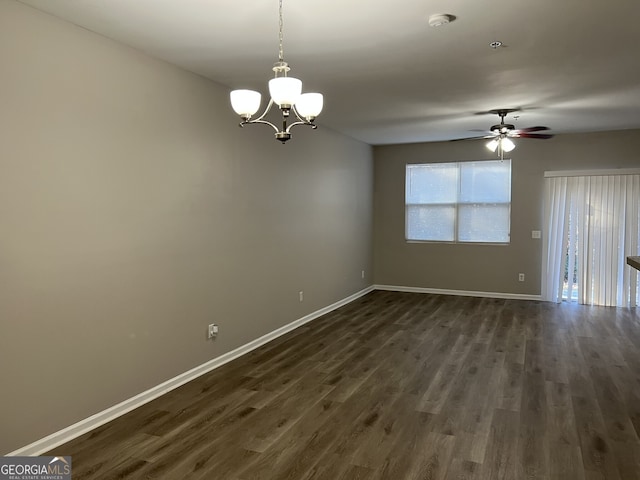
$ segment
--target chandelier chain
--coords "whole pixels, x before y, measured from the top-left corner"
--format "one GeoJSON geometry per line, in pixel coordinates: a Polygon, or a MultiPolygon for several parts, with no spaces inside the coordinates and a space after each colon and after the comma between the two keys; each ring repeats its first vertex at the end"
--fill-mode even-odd
{"type": "Polygon", "coordinates": [[[279,0],[279,61],[282,62],[284,61],[283,44],[283,0],[279,0]]]}

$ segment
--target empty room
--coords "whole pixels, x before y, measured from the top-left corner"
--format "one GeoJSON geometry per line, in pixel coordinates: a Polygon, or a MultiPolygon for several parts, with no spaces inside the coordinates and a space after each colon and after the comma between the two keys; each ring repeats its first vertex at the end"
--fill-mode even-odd
{"type": "Polygon", "coordinates": [[[401,0],[397,3],[275,0],[224,3],[219,0],[0,0],[0,479],[28,479],[377,480],[623,480],[640,479],[640,67],[638,59],[640,4],[632,1],[519,3],[401,0]]]}

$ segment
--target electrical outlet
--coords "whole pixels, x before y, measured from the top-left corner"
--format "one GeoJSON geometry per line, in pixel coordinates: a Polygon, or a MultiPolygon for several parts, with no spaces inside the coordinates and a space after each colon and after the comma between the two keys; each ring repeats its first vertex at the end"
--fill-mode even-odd
{"type": "Polygon", "coordinates": [[[218,325],[216,324],[210,324],[209,327],[209,338],[214,338],[218,335],[219,329],[218,325]]]}
{"type": "Polygon", "coordinates": [[[523,273],[519,273],[518,276],[518,281],[520,282],[524,282],[525,280],[525,274],[523,273]]]}
{"type": "Polygon", "coordinates": [[[361,273],[361,278],[364,279],[365,277],[365,270],[362,270],[361,273]]]}
{"type": "Polygon", "coordinates": [[[299,301],[302,302],[303,302],[304,298],[304,293],[305,292],[301,291],[299,293],[299,301]]]}

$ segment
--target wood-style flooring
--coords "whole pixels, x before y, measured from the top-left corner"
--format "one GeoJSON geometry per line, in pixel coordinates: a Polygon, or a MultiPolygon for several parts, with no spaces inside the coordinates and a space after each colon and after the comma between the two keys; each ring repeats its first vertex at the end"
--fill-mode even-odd
{"type": "Polygon", "coordinates": [[[376,291],[295,331],[49,453],[73,456],[73,479],[107,479],[342,480],[465,479],[640,480],[640,313],[635,309],[558,305],[549,303],[376,291]]]}

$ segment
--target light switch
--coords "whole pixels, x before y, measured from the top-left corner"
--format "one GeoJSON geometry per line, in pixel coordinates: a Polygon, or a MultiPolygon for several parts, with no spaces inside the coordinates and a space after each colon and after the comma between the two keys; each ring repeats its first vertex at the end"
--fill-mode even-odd
{"type": "Polygon", "coordinates": [[[537,230],[532,230],[531,238],[532,237],[534,239],[540,239],[541,237],[541,231],[537,230]]]}

